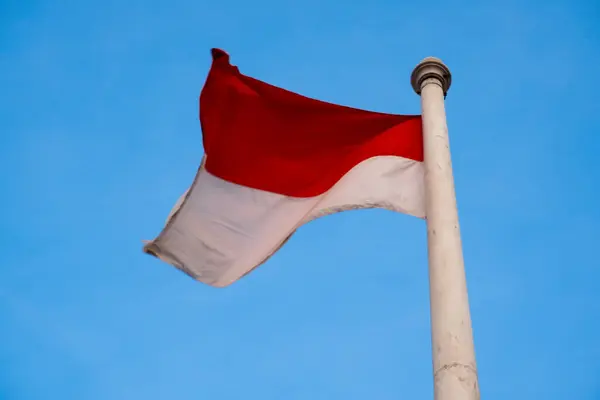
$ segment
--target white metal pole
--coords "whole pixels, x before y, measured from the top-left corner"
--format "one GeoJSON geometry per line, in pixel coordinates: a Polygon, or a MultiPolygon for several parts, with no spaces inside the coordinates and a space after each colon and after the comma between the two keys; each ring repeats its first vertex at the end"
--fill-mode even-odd
{"type": "Polygon", "coordinates": [[[414,70],[411,77],[411,83],[415,91],[421,95],[424,150],[426,209],[428,244],[433,369],[434,377],[434,400],[476,400],[480,398],[465,274],[453,176],[444,103],[445,96],[451,84],[451,75],[449,70],[439,59],[430,57],[423,60],[414,70]]]}

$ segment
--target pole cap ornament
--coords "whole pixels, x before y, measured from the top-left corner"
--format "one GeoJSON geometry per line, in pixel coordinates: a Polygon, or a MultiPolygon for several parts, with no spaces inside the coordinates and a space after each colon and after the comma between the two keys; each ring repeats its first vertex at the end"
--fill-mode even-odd
{"type": "Polygon", "coordinates": [[[433,57],[428,57],[424,59],[416,66],[411,75],[411,84],[416,93],[420,95],[421,93],[422,85],[426,79],[432,78],[439,81],[443,90],[443,91],[445,97],[451,85],[451,74],[448,68],[440,59],[433,57]]]}

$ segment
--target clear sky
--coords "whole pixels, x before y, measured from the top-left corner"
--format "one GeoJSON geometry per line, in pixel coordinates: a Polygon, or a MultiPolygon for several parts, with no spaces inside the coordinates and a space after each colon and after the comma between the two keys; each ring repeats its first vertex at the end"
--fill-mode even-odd
{"type": "Polygon", "coordinates": [[[210,65],[210,47],[226,49],[243,73],[309,96],[346,105],[393,113],[419,113],[420,105],[408,82],[413,67],[427,55],[443,58],[454,74],[447,107],[482,396],[487,400],[554,399],[600,400],[600,206],[600,169],[597,158],[600,153],[600,4],[596,1],[449,1],[409,2],[377,0],[366,2],[314,0],[290,1],[120,1],[0,0],[0,360],[0,400],[23,400],[344,399],[431,399],[432,382],[425,224],[421,220],[382,210],[354,211],[327,217],[305,226],[264,266],[228,289],[216,289],[200,284],[168,265],[142,253],[142,241],[158,234],[171,207],[191,182],[203,153],[196,101],[210,65]]]}

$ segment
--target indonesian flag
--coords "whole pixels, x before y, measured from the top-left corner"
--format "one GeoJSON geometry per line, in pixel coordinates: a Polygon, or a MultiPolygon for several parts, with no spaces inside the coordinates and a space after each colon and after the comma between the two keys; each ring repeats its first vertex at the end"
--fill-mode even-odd
{"type": "Polygon", "coordinates": [[[229,285],[263,263],[282,246],[299,227],[318,217],[346,210],[364,208],[381,208],[425,218],[423,151],[421,119],[420,115],[394,115],[361,110],[311,99],[241,74],[236,66],[230,65],[229,54],[213,48],[211,68],[200,96],[200,118],[205,154],[194,181],[173,208],[161,233],[144,247],[144,251],[176,267],[201,282],[218,287],[229,285]]]}

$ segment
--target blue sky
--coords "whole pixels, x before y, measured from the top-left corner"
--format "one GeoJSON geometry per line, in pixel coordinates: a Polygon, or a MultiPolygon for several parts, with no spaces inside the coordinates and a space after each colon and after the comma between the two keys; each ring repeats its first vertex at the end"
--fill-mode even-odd
{"type": "Polygon", "coordinates": [[[453,1],[407,2],[281,1],[60,1],[0,0],[0,209],[0,400],[300,399],[432,399],[425,225],[421,220],[381,210],[355,211],[327,217],[305,226],[263,267],[228,289],[209,288],[141,252],[141,240],[156,236],[176,199],[191,182],[202,155],[196,100],[210,65],[210,47],[227,49],[243,73],[309,96],[356,107],[396,113],[419,113],[419,99],[408,85],[411,70],[425,55],[443,58],[454,74],[447,106],[481,389],[484,399],[600,399],[600,295],[599,230],[600,80],[600,6],[592,1],[453,1]]]}

